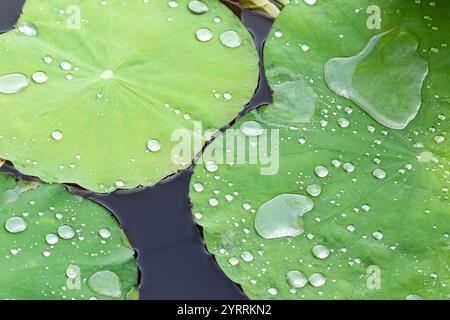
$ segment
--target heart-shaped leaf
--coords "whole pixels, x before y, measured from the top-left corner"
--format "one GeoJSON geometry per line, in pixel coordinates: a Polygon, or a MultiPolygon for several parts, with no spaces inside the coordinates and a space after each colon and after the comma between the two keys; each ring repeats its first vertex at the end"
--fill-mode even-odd
{"type": "Polygon", "coordinates": [[[152,1],[110,0],[101,1],[83,0],[78,1],[62,0],[57,2],[28,0],[16,29],[0,36],[0,103],[2,114],[0,121],[0,156],[11,161],[23,173],[38,176],[46,182],[75,183],[93,191],[106,192],[119,188],[132,188],[139,185],[150,185],[173,173],[190,165],[190,161],[201,148],[202,136],[192,149],[190,157],[183,159],[172,158],[172,148],[177,145],[176,130],[180,129],[194,134],[194,123],[201,121],[204,130],[221,128],[234,118],[253,94],[258,79],[258,58],[252,37],[230,10],[218,1],[152,1]]]}
{"type": "Polygon", "coordinates": [[[62,186],[42,184],[33,182],[17,181],[14,177],[0,172],[0,270],[0,299],[135,299],[137,295],[137,269],[134,257],[134,251],[115,220],[108,211],[97,204],[71,194],[62,186]]]}
{"type": "MultiPolygon", "coordinates": [[[[218,154],[210,151],[223,149],[222,165],[216,157],[214,166],[197,166],[193,176],[191,196],[195,218],[203,228],[208,250],[216,256],[220,265],[230,278],[241,285],[250,298],[311,299],[447,299],[449,292],[448,253],[450,226],[448,192],[450,161],[448,134],[450,126],[448,120],[449,101],[448,90],[450,62],[447,45],[450,28],[448,22],[449,3],[445,1],[430,2],[367,0],[319,1],[314,6],[296,1],[286,7],[276,21],[266,46],[265,59],[269,82],[274,90],[274,104],[245,116],[206,149],[206,154],[218,154]],[[420,108],[414,119],[402,130],[389,129],[380,124],[360,106],[332,92],[325,79],[325,66],[332,59],[354,56],[361,52],[374,37],[398,28],[405,28],[419,40],[416,56],[428,63],[429,73],[422,86],[420,108]],[[270,232],[280,231],[283,237],[269,237],[258,227],[257,218],[267,203],[286,195],[298,195],[309,198],[315,207],[302,216],[303,232],[288,234],[287,224],[279,214],[285,204],[272,208],[273,219],[277,220],[270,232]],[[381,20],[380,29],[369,29],[373,24],[367,22],[378,9],[381,20]],[[248,131],[249,125],[260,130],[248,131]],[[229,134],[237,139],[231,144],[229,134]],[[288,87],[296,90],[282,90],[288,87]]],[[[352,84],[371,97],[380,87],[380,75],[391,73],[396,64],[379,64],[375,70],[369,71],[352,84]]],[[[423,73],[423,63],[410,64],[398,77],[423,73]]],[[[397,64],[402,64],[404,55],[395,56],[390,53],[389,59],[397,59],[397,64]]]]}

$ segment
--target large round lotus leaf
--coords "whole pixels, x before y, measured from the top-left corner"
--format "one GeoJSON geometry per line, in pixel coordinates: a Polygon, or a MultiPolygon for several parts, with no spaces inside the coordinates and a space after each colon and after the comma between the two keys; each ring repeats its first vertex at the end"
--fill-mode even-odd
{"type": "Polygon", "coordinates": [[[172,149],[179,142],[177,129],[186,131],[193,136],[195,122],[201,121],[203,130],[221,128],[234,118],[253,94],[258,79],[258,59],[252,37],[230,10],[216,0],[191,3],[187,0],[169,1],[80,0],[75,2],[70,0],[52,1],[28,0],[16,29],[0,36],[0,106],[2,114],[0,118],[0,156],[11,161],[21,172],[38,176],[48,182],[76,183],[93,191],[106,192],[118,188],[132,188],[138,185],[150,185],[186,166],[202,146],[202,137],[198,137],[189,155],[172,159],[172,149]]]}
{"type": "MultiPolygon", "coordinates": [[[[276,22],[266,47],[266,64],[269,80],[275,92],[273,105],[251,113],[240,120],[226,133],[241,137],[232,145],[217,138],[205,151],[212,162],[197,166],[192,179],[191,198],[195,217],[203,228],[208,250],[216,256],[220,265],[230,278],[240,284],[250,298],[310,299],[447,299],[449,292],[448,251],[450,225],[448,191],[450,166],[448,73],[450,62],[447,46],[449,31],[448,1],[435,1],[433,7],[423,0],[421,5],[410,1],[319,1],[313,7],[298,1],[285,8],[276,22]],[[413,61],[425,61],[430,71],[422,86],[422,104],[414,120],[401,130],[384,127],[357,105],[331,91],[324,80],[325,65],[333,58],[357,56],[374,37],[385,33],[389,36],[407,28],[406,35],[415,35],[420,44],[417,50],[404,50],[402,41],[388,41],[383,37],[380,43],[386,61],[397,60],[400,69],[406,67],[407,77],[422,73],[423,62],[409,63],[413,61]],[[373,3],[381,8],[382,22],[380,31],[366,28],[366,8],[373,3]],[[220,165],[219,149],[229,158],[220,165]]],[[[379,76],[384,72],[401,77],[395,64],[389,63],[367,73],[352,85],[369,97],[379,85],[379,76]]],[[[387,102],[390,97],[379,97],[387,102]]]]}
{"type": "Polygon", "coordinates": [[[0,299],[131,299],[137,297],[137,285],[138,273],[134,258],[134,253],[116,221],[107,210],[92,202],[70,194],[63,186],[42,184],[32,182],[18,181],[12,176],[0,172],[0,299]]]}

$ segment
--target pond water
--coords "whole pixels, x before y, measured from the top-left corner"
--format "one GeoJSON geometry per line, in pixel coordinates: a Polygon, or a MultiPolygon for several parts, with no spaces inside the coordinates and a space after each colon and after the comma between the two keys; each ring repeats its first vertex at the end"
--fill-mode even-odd
{"type": "MultiPolygon", "coordinates": [[[[102,195],[84,191],[69,185],[71,191],[96,201],[109,209],[117,218],[137,253],[137,261],[141,271],[140,288],[140,299],[246,299],[240,288],[227,278],[218,266],[213,257],[205,249],[200,228],[193,222],[188,195],[190,179],[193,167],[161,182],[155,186],[131,191],[119,191],[106,195],[102,195]]],[[[243,11],[241,15],[242,20],[254,36],[260,53],[264,42],[271,27],[272,21],[257,14],[243,11]]],[[[20,13],[24,0],[10,0],[0,2],[0,32],[11,29],[20,13]]],[[[271,102],[271,92],[265,79],[263,67],[261,67],[261,77],[259,86],[253,98],[240,115],[241,116],[250,110],[264,104],[271,102]]],[[[13,173],[20,176],[12,167],[7,164],[2,167],[1,171],[13,173]]],[[[236,14],[241,14],[235,9],[236,14]]]]}

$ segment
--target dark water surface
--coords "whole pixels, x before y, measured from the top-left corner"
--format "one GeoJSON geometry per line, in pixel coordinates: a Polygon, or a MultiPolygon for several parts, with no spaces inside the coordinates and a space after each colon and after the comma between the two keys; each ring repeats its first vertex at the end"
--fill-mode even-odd
{"type": "MultiPolygon", "coordinates": [[[[96,201],[109,209],[117,218],[137,253],[137,261],[141,272],[140,299],[246,299],[240,288],[226,277],[210,254],[206,252],[200,230],[194,222],[192,217],[188,195],[190,178],[192,174],[192,168],[165,180],[154,186],[131,191],[120,191],[105,195],[96,194],[80,190],[75,187],[68,187],[71,191],[96,201]]],[[[259,15],[243,11],[241,16],[242,20],[252,33],[261,55],[263,43],[271,27],[271,21],[259,15]]],[[[20,13],[24,0],[0,0],[0,31],[6,31],[12,28],[20,13]]],[[[259,87],[252,100],[241,114],[268,102],[272,99],[264,75],[262,67],[259,87]]],[[[17,173],[11,166],[5,165],[1,171],[17,173]]]]}

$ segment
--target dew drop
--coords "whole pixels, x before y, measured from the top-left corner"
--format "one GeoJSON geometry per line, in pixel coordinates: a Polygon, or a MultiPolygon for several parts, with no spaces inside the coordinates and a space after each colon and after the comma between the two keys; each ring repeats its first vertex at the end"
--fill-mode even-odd
{"type": "Polygon", "coordinates": [[[38,84],[42,84],[48,81],[48,77],[46,73],[41,71],[37,71],[39,72],[35,72],[32,76],[33,81],[38,84]]]}
{"type": "Polygon", "coordinates": [[[75,235],[75,231],[74,230],[71,226],[67,225],[63,225],[58,228],[57,232],[60,238],[67,240],[68,240],[72,239],[75,235]]]}
{"type": "Polygon", "coordinates": [[[90,289],[96,293],[105,296],[115,298],[120,298],[122,295],[122,287],[120,279],[114,272],[105,270],[94,273],[87,281],[87,284],[90,289]]]}
{"type": "Polygon", "coordinates": [[[253,261],[254,257],[251,252],[247,251],[243,251],[245,252],[242,252],[241,257],[245,262],[249,262],[253,261]]]}
{"type": "Polygon", "coordinates": [[[315,257],[319,259],[325,259],[329,256],[330,252],[330,251],[326,246],[322,245],[317,245],[312,248],[312,252],[315,257]]]}
{"type": "Polygon", "coordinates": [[[406,298],[406,300],[422,300],[422,297],[416,294],[409,294],[406,298]]]}
{"type": "Polygon", "coordinates": [[[193,189],[197,192],[202,192],[204,190],[204,186],[200,183],[194,183],[193,185],[193,189]]]}
{"type": "Polygon", "coordinates": [[[316,287],[320,287],[326,284],[326,279],[324,275],[320,273],[312,273],[309,278],[309,282],[310,282],[312,286],[316,287]]]}
{"type": "Polygon", "coordinates": [[[99,230],[99,234],[103,239],[107,239],[111,237],[111,232],[110,230],[106,228],[103,228],[99,230]]]}
{"type": "Polygon", "coordinates": [[[68,61],[64,61],[60,63],[60,68],[65,71],[71,70],[72,68],[72,64],[68,61]]]}
{"type": "Polygon", "coordinates": [[[259,136],[264,133],[264,130],[258,122],[254,121],[245,121],[245,122],[241,124],[240,129],[243,134],[247,136],[259,136]]]}
{"type": "Polygon", "coordinates": [[[38,35],[38,31],[36,27],[33,23],[29,22],[24,22],[20,24],[18,28],[18,31],[25,35],[30,37],[34,37],[38,35]]]}
{"type": "Polygon", "coordinates": [[[312,210],[314,205],[312,200],[306,196],[294,194],[282,194],[264,203],[257,211],[255,218],[254,225],[257,232],[260,236],[266,239],[271,239],[285,237],[296,237],[304,232],[303,221],[302,216],[306,213],[312,210]]]}
{"type": "Polygon", "coordinates": [[[346,128],[350,125],[350,121],[348,119],[344,118],[339,118],[338,121],[339,126],[342,128],[346,128]]]}
{"type": "Polygon", "coordinates": [[[296,270],[292,270],[288,272],[287,271],[286,277],[288,284],[294,288],[301,288],[305,286],[308,282],[308,280],[306,276],[303,272],[296,270]]]}
{"type": "Polygon", "coordinates": [[[268,293],[272,295],[276,295],[278,292],[279,291],[275,288],[269,288],[267,291],[268,293]]]}
{"type": "Polygon", "coordinates": [[[317,177],[322,178],[327,177],[329,173],[328,169],[324,166],[318,166],[316,167],[315,167],[314,171],[317,177]]]}
{"type": "Polygon", "coordinates": [[[225,31],[227,32],[223,32],[220,36],[220,40],[223,45],[230,48],[235,48],[240,46],[242,42],[240,35],[235,31],[225,31]]]}
{"type": "Polygon", "coordinates": [[[345,163],[343,164],[343,168],[346,172],[350,173],[354,172],[355,168],[355,166],[351,163],[345,163]]]}
{"type": "Polygon", "coordinates": [[[379,168],[376,168],[372,173],[375,178],[380,179],[384,179],[386,177],[386,173],[383,169],[379,168]]]}
{"type": "Polygon", "coordinates": [[[319,196],[321,193],[321,186],[316,184],[312,184],[314,185],[308,185],[306,188],[307,193],[312,196],[315,197],[319,196]]]}
{"type": "Polygon", "coordinates": [[[159,141],[155,139],[152,139],[147,142],[147,149],[152,152],[157,152],[161,150],[161,145],[159,141]]]}
{"type": "Polygon", "coordinates": [[[50,56],[48,55],[44,57],[43,60],[46,64],[49,64],[53,62],[53,58],[50,56]]]}
{"type": "Polygon", "coordinates": [[[9,94],[16,93],[22,90],[28,86],[29,82],[28,78],[24,75],[20,73],[13,73],[2,76],[0,76],[0,93],[5,94],[9,94]]]}
{"type": "Polygon", "coordinates": [[[205,162],[205,168],[207,171],[212,173],[217,171],[218,170],[218,166],[216,162],[213,160],[209,160],[205,162]]]}
{"type": "Polygon", "coordinates": [[[202,28],[196,31],[196,37],[199,41],[204,42],[210,41],[213,37],[213,36],[212,32],[208,29],[206,28],[202,28]]]}
{"type": "Polygon", "coordinates": [[[61,131],[53,131],[51,135],[53,139],[58,141],[63,139],[63,135],[61,131]]]}
{"type": "Polygon", "coordinates": [[[21,217],[12,217],[8,219],[7,219],[5,223],[5,228],[8,232],[13,233],[19,233],[25,231],[27,228],[27,224],[25,220],[21,217]]]}
{"type": "Polygon", "coordinates": [[[50,245],[55,245],[59,240],[58,236],[55,234],[47,234],[45,237],[45,242],[50,245]]]}
{"type": "Polygon", "coordinates": [[[380,240],[383,239],[384,236],[382,232],[378,231],[376,231],[372,233],[372,235],[376,240],[380,240]]]}
{"type": "Polygon", "coordinates": [[[193,0],[189,2],[188,7],[188,8],[192,13],[197,14],[203,14],[208,12],[209,11],[209,7],[208,6],[205,2],[198,0],[193,0]]]}

